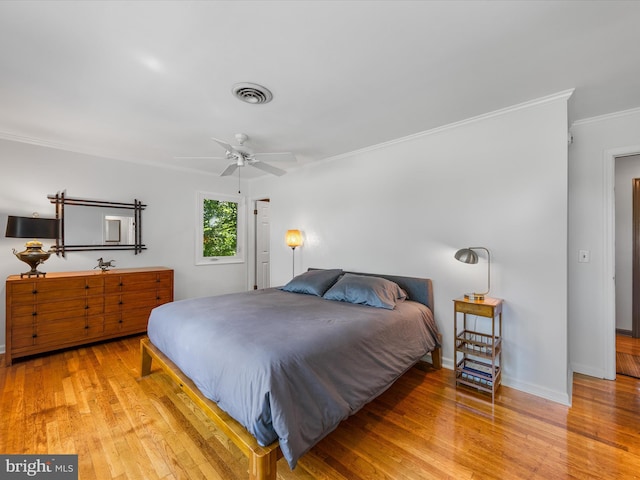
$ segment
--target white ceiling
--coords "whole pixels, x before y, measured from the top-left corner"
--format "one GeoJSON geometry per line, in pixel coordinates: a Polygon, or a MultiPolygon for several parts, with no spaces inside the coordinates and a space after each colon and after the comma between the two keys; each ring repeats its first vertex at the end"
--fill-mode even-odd
{"type": "Polygon", "coordinates": [[[255,151],[264,152],[293,151],[301,165],[395,139],[575,87],[570,103],[570,121],[640,107],[640,46],[637,33],[640,20],[640,1],[299,1],[15,1],[0,1],[0,137],[132,161],[221,172],[228,161],[177,160],[175,156],[216,156],[225,154],[209,137],[234,142],[235,132],[248,133],[255,151]],[[232,97],[231,88],[237,82],[255,82],[266,86],[275,94],[272,103],[252,106],[232,97]]]}

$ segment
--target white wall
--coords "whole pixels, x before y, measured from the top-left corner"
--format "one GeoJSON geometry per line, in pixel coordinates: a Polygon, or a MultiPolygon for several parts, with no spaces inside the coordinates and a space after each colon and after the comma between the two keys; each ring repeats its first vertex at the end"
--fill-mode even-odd
{"type": "Polygon", "coordinates": [[[640,152],[640,110],[634,110],[573,123],[571,130],[575,141],[569,151],[569,310],[570,360],[574,371],[598,377],[615,379],[615,367],[615,236],[614,166],[616,156],[628,155],[640,152]],[[577,263],[577,253],[579,249],[591,250],[591,263],[577,263]]]}
{"type": "Polygon", "coordinates": [[[251,196],[271,198],[272,234],[272,284],[283,284],[291,278],[291,250],[283,244],[286,229],[301,228],[307,242],[295,252],[298,273],[309,267],[341,267],[348,270],[431,277],[434,282],[437,321],[444,336],[445,365],[452,366],[453,346],[452,300],[466,291],[482,289],[486,281],[485,263],[471,266],[457,262],[452,256],[459,247],[486,246],[493,252],[492,296],[504,298],[504,384],[564,403],[570,403],[567,325],[567,102],[568,92],[550,98],[371,149],[296,170],[283,177],[264,177],[250,182],[251,196]]]}
{"type": "MultiPolygon", "coordinates": [[[[0,266],[0,278],[29,270],[28,266],[13,256],[11,249],[24,250],[25,239],[4,238],[7,215],[30,216],[35,210],[43,217],[54,217],[56,211],[46,196],[65,189],[68,196],[111,201],[132,202],[137,198],[148,206],[142,213],[143,241],[149,248],[136,256],[133,251],[85,252],[68,252],[66,258],[52,256],[41,268],[44,272],[89,270],[97,265],[96,258],[115,259],[117,267],[166,266],[175,269],[175,299],[233,292],[246,289],[246,264],[194,266],[196,191],[233,194],[237,192],[237,179],[222,179],[218,177],[157,168],[4,140],[0,141],[0,266]]],[[[3,281],[0,285],[0,351],[4,351],[5,337],[5,285],[3,281]]],[[[51,244],[44,242],[46,249],[51,244]]]]}
{"type": "Polygon", "coordinates": [[[640,155],[633,155],[615,159],[615,271],[616,281],[615,285],[616,299],[616,328],[630,332],[632,328],[632,323],[633,249],[633,187],[632,182],[634,178],[640,178],[640,155]]]}

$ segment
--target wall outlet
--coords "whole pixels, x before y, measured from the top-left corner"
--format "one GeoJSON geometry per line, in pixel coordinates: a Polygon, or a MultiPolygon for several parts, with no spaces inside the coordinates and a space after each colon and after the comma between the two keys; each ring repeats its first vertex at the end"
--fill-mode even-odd
{"type": "Polygon", "coordinates": [[[579,263],[589,263],[590,261],[590,251],[588,250],[579,250],[579,257],[578,259],[579,263]]]}

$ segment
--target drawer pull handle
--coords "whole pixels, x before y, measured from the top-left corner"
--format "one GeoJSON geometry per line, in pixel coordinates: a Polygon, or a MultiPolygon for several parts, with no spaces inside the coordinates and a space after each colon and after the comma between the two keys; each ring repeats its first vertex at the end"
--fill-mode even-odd
{"type": "Polygon", "coordinates": [[[37,338],[38,335],[34,333],[32,336],[32,338],[37,338]]]}
{"type": "Polygon", "coordinates": [[[89,329],[89,326],[87,325],[86,324],[84,328],[86,329],[89,329]]]}
{"type": "Polygon", "coordinates": [[[33,316],[37,316],[37,312],[33,312],[32,315],[33,316]]]}
{"type": "Polygon", "coordinates": [[[85,285],[85,289],[89,289],[91,287],[89,285],[85,285]]]}
{"type": "Polygon", "coordinates": [[[119,305],[122,305],[124,302],[123,301],[119,301],[119,305]]]}
{"type": "Polygon", "coordinates": [[[156,300],[160,300],[161,298],[162,297],[158,296],[157,295],[156,300]]]}
{"type": "Polygon", "coordinates": [[[119,319],[118,323],[123,323],[123,320],[121,319],[119,319]]]}
{"type": "Polygon", "coordinates": [[[35,288],[32,292],[33,294],[37,294],[38,292],[35,288]]]}
{"type": "Polygon", "coordinates": [[[120,287],[124,286],[124,285],[121,281],[119,284],[120,287]]]}
{"type": "Polygon", "coordinates": [[[87,305],[86,304],[85,309],[88,309],[91,308],[87,305]]]}

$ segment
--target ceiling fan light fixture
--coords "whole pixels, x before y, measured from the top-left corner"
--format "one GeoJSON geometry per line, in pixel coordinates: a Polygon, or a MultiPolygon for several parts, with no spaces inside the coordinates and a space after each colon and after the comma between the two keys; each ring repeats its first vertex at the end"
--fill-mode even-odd
{"type": "Polygon", "coordinates": [[[242,82],[234,85],[232,89],[234,96],[247,103],[254,104],[264,104],[270,102],[274,95],[265,87],[254,83],[242,82]]]}

